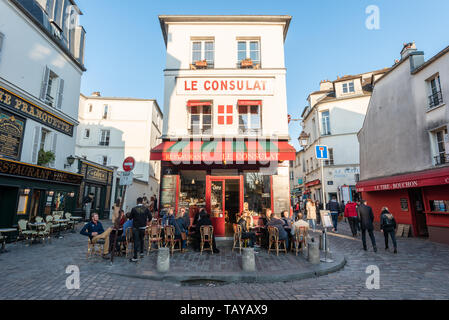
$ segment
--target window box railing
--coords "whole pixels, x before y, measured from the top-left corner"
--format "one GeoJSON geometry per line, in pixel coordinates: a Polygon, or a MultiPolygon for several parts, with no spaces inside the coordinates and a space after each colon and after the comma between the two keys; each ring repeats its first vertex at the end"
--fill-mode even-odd
{"type": "Polygon", "coordinates": [[[189,135],[212,135],[212,128],[202,129],[194,128],[196,129],[188,129],[189,135]]]}
{"type": "Polygon", "coordinates": [[[209,62],[206,60],[202,60],[200,61],[195,61],[194,63],[190,64],[190,68],[191,70],[204,69],[213,69],[214,67],[214,63],[210,61],[209,62]]]}
{"type": "Polygon", "coordinates": [[[245,60],[241,60],[238,64],[238,68],[245,69],[260,69],[260,63],[257,62],[252,60],[253,59],[243,59],[245,60]]]}
{"type": "Polygon", "coordinates": [[[46,102],[49,106],[53,106],[54,104],[54,99],[51,95],[47,94],[46,95],[46,102]]]}
{"type": "Polygon", "coordinates": [[[429,109],[436,107],[442,104],[443,103],[443,99],[442,92],[440,91],[437,92],[429,96],[429,109]]]}
{"type": "Polygon", "coordinates": [[[449,164],[449,154],[441,154],[435,157],[434,157],[436,165],[438,166],[439,165],[449,164]]]}

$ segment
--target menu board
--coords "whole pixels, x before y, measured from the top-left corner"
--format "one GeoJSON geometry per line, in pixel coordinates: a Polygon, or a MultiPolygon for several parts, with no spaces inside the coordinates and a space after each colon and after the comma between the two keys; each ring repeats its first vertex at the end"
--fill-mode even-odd
{"type": "Polygon", "coordinates": [[[20,160],[20,155],[24,132],[25,124],[25,120],[1,109],[0,110],[0,157],[8,158],[14,160],[20,160]]]}
{"type": "Polygon", "coordinates": [[[161,199],[161,206],[164,207],[175,207],[176,203],[177,180],[177,175],[166,175],[162,177],[161,199]]]}

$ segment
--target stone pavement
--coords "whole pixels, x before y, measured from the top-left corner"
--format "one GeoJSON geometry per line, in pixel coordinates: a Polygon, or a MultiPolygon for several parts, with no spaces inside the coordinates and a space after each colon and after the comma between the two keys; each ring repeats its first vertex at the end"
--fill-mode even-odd
{"type": "MultiPolygon", "coordinates": [[[[347,263],[343,270],[325,276],[301,280],[265,283],[234,283],[222,284],[214,282],[204,283],[200,285],[167,282],[127,277],[114,274],[115,268],[121,264],[125,269],[134,267],[119,257],[112,267],[109,262],[100,258],[86,259],[86,238],[78,234],[65,234],[65,239],[52,239],[52,243],[48,245],[37,244],[27,247],[23,243],[6,245],[10,253],[0,254],[0,269],[3,273],[0,283],[0,299],[118,299],[133,300],[156,299],[168,300],[173,299],[196,300],[218,299],[222,300],[235,299],[289,300],[324,299],[449,299],[449,246],[434,243],[421,239],[399,239],[399,254],[395,255],[391,252],[385,252],[383,245],[383,234],[376,232],[379,252],[374,254],[370,245],[368,252],[363,251],[360,239],[354,239],[349,236],[349,227],[343,222],[339,228],[340,234],[330,234],[331,250],[337,255],[345,255],[347,263]],[[70,265],[77,265],[80,271],[80,289],[70,290],[66,289],[66,268],[70,265]],[[380,271],[380,289],[369,290],[366,286],[367,277],[366,268],[371,265],[377,266],[380,271]]],[[[208,253],[201,258],[197,258],[191,253],[182,258],[178,252],[178,261],[173,260],[173,267],[190,269],[193,263],[203,270],[214,260],[208,253]]],[[[275,256],[269,256],[271,260],[259,261],[258,269],[280,274],[275,256]]],[[[286,257],[280,255],[279,259],[290,261],[303,259],[290,254],[286,257]]],[[[151,266],[155,257],[145,257],[144,262],[151,266]]],[[[211,263],[227,269],[221,261],[211,263]]],[[[230,253],[225,250],[224,257],[230,253]]]]}

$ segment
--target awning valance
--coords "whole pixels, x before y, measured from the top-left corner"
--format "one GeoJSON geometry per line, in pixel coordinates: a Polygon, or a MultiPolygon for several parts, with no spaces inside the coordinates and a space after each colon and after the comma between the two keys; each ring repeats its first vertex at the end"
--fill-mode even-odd
{"type": "Polygon", "coordinates": [[[168,141],[164,142],[152,150],[150,160],[157,161],[189,161],[212,162],[217,163],[224,162],[228,163],[235,162],[248,162],[255,161],[260,162],[283,161],[295,160],[296,150],[285,141],[228,141],[224,140],[200,141],[168,141]]]}
{"type": "Polygon", "coordinates": [[[313,181],[312,181],[308,183],[305,184],[307,185],[305,185],[307,188],[313,186],[322,184],[320,183],[322,182],[318,179],[313,181]]]}
{"type": "Polygon", "coordinates": [[[262,104],[262,100],[238,100],[238,106],[261,106],[262,104]]]}
{"type": "Polygon", "coordinates": [[[376,179],[359,182],[357,185],[357,192],[383,191],[416,188],[428,186],[449,185],[449,167],[406,174],[376,179]]]}
{"type": "Polygon", "coordinates": [[[210,101],[203,101],[195,100],[191,100],[187,102],[187,106],[189,107],[202,106],[211,106],[212,104],[212,102],[210,101]]]}

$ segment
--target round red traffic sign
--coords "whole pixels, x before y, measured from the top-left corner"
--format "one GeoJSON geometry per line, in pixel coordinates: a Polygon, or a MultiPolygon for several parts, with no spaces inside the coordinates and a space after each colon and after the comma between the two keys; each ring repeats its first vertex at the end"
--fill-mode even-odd
{"type": "Polygon", "coordinates": [[[123,168],[125,172],[129,172],[133,170],[135,166],[135,159],[133,157],[129,157],[125,159],[123,163],[123,168]]]}

